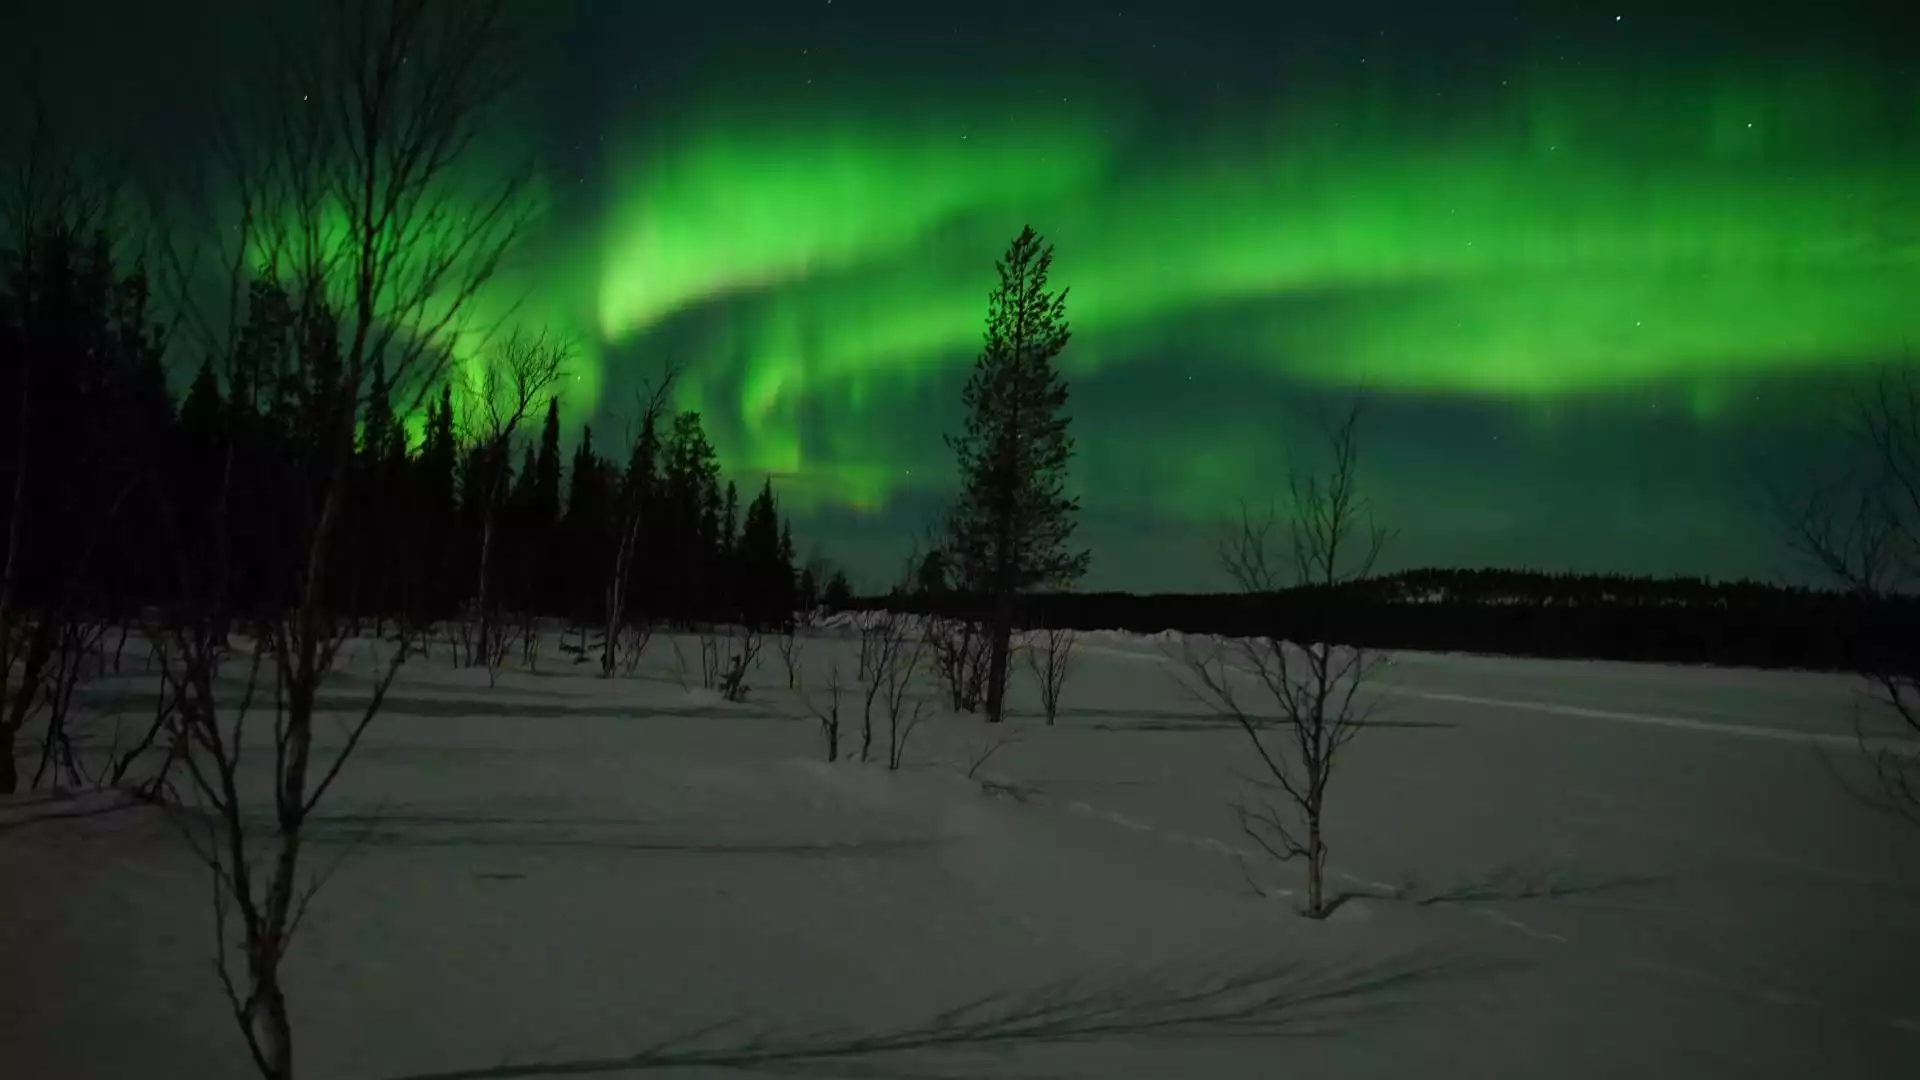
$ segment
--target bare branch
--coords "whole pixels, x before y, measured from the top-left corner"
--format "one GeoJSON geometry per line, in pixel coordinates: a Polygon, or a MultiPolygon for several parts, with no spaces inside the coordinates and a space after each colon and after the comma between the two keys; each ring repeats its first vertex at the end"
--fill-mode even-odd
{"type": "Polygon", "coordinates": [[[1050,727],[1056,723],[1060,701],[1071,670],[1077,635],[1072,629],[1047,628],[1029,633],[1025,651],[1029,667],[1039,688],[1046,722],[1050,727]]]}
{"type": "MultiPolygon", "coordinates": [[[[1788,547],[1851,594],[1857,618],[1890,610],[1895,602],[1910,602],[1913,590],[1920,585],[1920,369],[1911,358],[1879,371],[1871,384],[1848,398],[1843,407],[1841,428],[1853,452],[1845,472],[1810,483],[1805,493],[1795,496],[1776,488],[1771,491],[1771,518],[1788,547]]],[[[1867,685],[1878,716],[1890,721],[1891,736],[1870,737],[1863,720],[1855,722],[1861,751],[1871,766],[1878,791],[1867,800],[1880,808],[1920,822],[1920,671],[1908,635],[1904,641],[1855,641],[1852,664],[1867,685]]]]}
{"type": "Polygon", "coordinates": [[[1242,729],[1262,775],[1241,779],[1260,796],[1230,803],[1241,830],[1277,861],[1305,858],[1308,865],[1308,915],[1322,918],[1333,909],[1324,887],[1326,797],[1340,750],[1365,727],[1376,703],[1359,697],[1363,685],[1379,670],[1380,656],[1360,646],[1336,644],[1331,612],[1353,585],[1370,577],[1391,534],[1376,524],[1358,481],[1360,404],[1356,404],[1325,432],[1331,460],[1324,474],[1296,470],[1290,478],[1288,516],[1283,526],[1275,506],[1257,515],[1243,502],[1237,524],[1220,543],[1220,564],[1251,603],[1262,605],[1266,627],[1260,633],[1234,640],[1184,641],[1176,669],[1189,696],[1242,729]],[[1237,679],[1256,683],[1273,714],[1256,713],[1244,703],[1235,685],[1237,679]]]}

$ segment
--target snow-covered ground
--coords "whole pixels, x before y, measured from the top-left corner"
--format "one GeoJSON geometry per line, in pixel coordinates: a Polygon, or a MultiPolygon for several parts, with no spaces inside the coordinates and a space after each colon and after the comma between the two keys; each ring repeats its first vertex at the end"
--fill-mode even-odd
{"type": "MultiPolygon", "coordinates": [[[[744,705],[682,688],[664,636],[639,677],[603,683],[549,654],[544,673],[508,673],[497,687],[431,662],[409,667],[315,828],[310,864],[332,872],[289,962],[301,1074],[332,1079],[548,1075],[651,1051],[654,1068],[714,1058],[827,1076],[1328,1077],[1909,1077],[1920,1060],[1920,829],[1862,807],[1835,778],[1860,773],[1851,738],[1855,685],[1834,676],[1403,654],[1384,672],[1381,723],[1348,747],[1331,799],[1331,879],[1352,898],[1320,924],[1292,913],[1299,871],[1249,858],[1227,806],[1249,764],[1242,734],[1213,722],[1173,681],[1162,641],[1094,634],[1084,639],[1057,728],[1034,720],[1034,688],[1016,683],[1018,718],[998,733],[974,718],[937,712],[913,738],[905,769],[821,761],[821,739],[769,646],[744,705]],[[921,1048],[836,1057],[860,1039],[921,1048]],[[968,779],[968,763],[1006,733],[1018,735],[968,779]]],[[[250,1069],[211,972],[211,883],[168,823],[141,809],[0,823],[0,1076],[28,1078],[245,1077],[250,1069]]],[[[809,685],[820,686],[830,657],[852,671],[854,643],[822,636],[802,656],[809,685]]],[[[367,683],[351,673],[330,684],[329,701],[346,708],[367,683]]],[[[96,702],[138,687],[94,685],[96,702]]]]}

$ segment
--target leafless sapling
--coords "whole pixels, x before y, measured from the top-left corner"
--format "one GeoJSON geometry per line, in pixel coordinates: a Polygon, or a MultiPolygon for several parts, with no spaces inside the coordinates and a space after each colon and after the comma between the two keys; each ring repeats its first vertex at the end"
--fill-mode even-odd
{"type": "Polygon", "coordinates": [[[786,673],[789,690],[798,690],[801,685],[801,661],[807,634],[812,629],[813,613],[808,611],[797,611],[779,629],[776,642],[786,673]]]}
{"type": "Polygon", "coordinates": [[[977,712],[985,692],[989,651],[987,647],[988,636],[983,623],[970,617],[930,615],[924,622],[923,632],[934,670],[949,695],[954,711],[977,712]]]}
{"type": "MultiPolygon", "coordinates": [[[[175,696],[164,691],[164,676],[162,692],[154,695],[151,714],[140,737],[123,750],[119,743],[119,728],[115,729],[113,744],[109,747],[106,786],[117,788],[126,782],[134,767],[140,760],[158,747],[165,749],[160,766],[135,786],[134,795],[144,801],[157,802],[169,797],[173,790],[170,785],[172,768],[178,761],[177,747],[165,736],[176,729],[174,725],[175,696]]],[[[155,663],[164,672],[168,664],[167,639],[157,613],[143,619],[143,632],[148,644],[149,671],[155,663]]]]}
{"type": "Polygon", "coordinates": [[[392,652],[336,751],[319,750],[313,741],[317,689],[349,640],[342,625],[303,605],[267,628],[273,646],[233,660],[245,668],[237,702],[222,684],[232,678],[207,620],[181,616],[167,630],[171,661],[162,668],[171,701],[172,757],[183,765],[191,794],[184,811],[185,833],[214,878],[216,968],[233,1015],[263,1076],[277,1078],[293,1075],[292,1026],[278,969],[324,876],[300,870],[306,824],[365,735],[406,657],[404,647],[392,652]],[[265,711],[272,762],[270,825],[254,815],[243,758],[248,754],[249,722],[265,711]],[[229,952],[237,933],[241,952],[237,962],[229,952]]]}
{"type": "Polygon", "coordinates": [[[757,664],[763,641],[761,630],[751,626],[725,626],[705,625],[699,632],[702,679],[703,688],[719,692],[723,699],[730,702],[743,702],[750,688],[746,680],[752,668],[757,664]]]}
{"type": "Polygon", "coordinates": [[[542,626],[539,618],[530,608],[521,611],[516,621],[520,648],[521,665],[529,672],[537,672],[541,645],[542,626]]]}
{"type": "Polygon", "coordinates": [[[984,766],[1003,750],[1019,743],[1022,739],[1016,730],[992,739],[973,752],[966,773],[967,778],[978,783],[983,793],[997,797],[1009,797],[1019,802],[1026,803],[1035,789],[1009,780],[980,775],[984,766]]]}
{"type": "Polygon", "coordinates": [[[809,710],[820,725],[824,740],[826,760],[831,763],[839,760],[842,723],[841,709],[843,684],[838,661],[830,662],[823,687],[818,691],[811,691],[803,696],[809,710]]]}
{"type": "Polygon", "coordinates": [[[928,707],[927,699],[918,692],[925,651],[924,638],[910,624],[907,616],[890,612],[876,677],[880,684],[888,725],[888,768],[897,771],[901,766],[909,738],[925,717],[928,707]]]}
{"type": "Polygon", "coordinates": [[[857,679],[863,683],[870,683],[874,660],[875,642],[877,623],[876,612],[862,612],[858,614],[855,630],[858,636],[859,646],[857,656],[858,671],[857,679]]]}
{"type": "Polygon", "coordinates": [[[1056,723],[1060,701],[1071,670],[1077,634],[1073,629],[1048,627],[1029,633],[1025,651],[1029,669],[1033,673],[1040,695],[1046,723],[1051,726],[1056,723]]]}
{"type": "MultiPolygon", "coordinates": [[[[74,643],[72,613],[52,610],[63,605],[28,604],[21,595],[22,575],[33,573],[22,555],[30,530],[55,523],[29,521],[39,501],[28,497],[34,484],[46,485],[52,476],[40,473],[36,435],[47,428],[39,410],[50,393],[42,384],[55,355],[37,348],[31,320],[25,320],[12,374],[17,374],[14,408],[5,418],[6,458],[6,533],[0,537],[0,795],[15,793],[19,783],[18,742],[30,723],[44,718],[48,724],[42,750],[51,751],[62,740],[65,710],[50,714],[44,710],[63,694],[48,698],[48,679],[69,668],[65,650],[74,643]]],[[[58,137],[44,110],[36,107],[30,132],[0,187],[0,229],[8,236],[10,264],[23,274],[38,263],[34,246],[52,233],[68,243],[82,243],[105,222],[115,200],[112,188],[93,179],[94,170],[83,167],[72,147],[58,137]]],[[[38,773],[45,774],[45,752],[38,773]]]]}
{"type": "Polygon", "coordinates": [[[1242,594],[1269,607],[1265,631],[1239,639],[1187,640],[1178,659],[1183,684],[1199,701],[1242,728],[1257,764],[1257,775],[1243,777],[1257,794],[1232,804],[1241,829],[1276,860],[1306,860],[1308,885],[1307,914],[1318,919],[1331,911],[1324,882],[1327,847],[1324,824],[1329,787],[1341,749],[1365,727],[1374,703],[1359,694],[1383,658],[1365,647],[1333,643],[1330,606],[1341,602],[1340,591],[1370,576],[1390,534],[1377,525],[1359,483],[1359,403],[1327,433],[1332,458],[1324,474],[1296,469],[1290,479],[1285,521],[1274,508],[1259,516],[1242,507],[1239,523],[1221,543],[1219,560],[1242,594]],[[1289,599],[1300,622],[1290,628],[1283,620],[1289,599]],[[1305,640],[1288,640],[1291,631],[1305,640]]]}
{"type": "MultiPolygon", "coordinates": [[[[88,678],[105,673],[107,662],[105,643],[110,627],[107,621],[88,616],[73,601],[90,569],[90,558],[101,528],[95,527],[82,545],[65,588],[67,600],[41,606],[36,612],[23,612],[0,600],[0,608],[14,610],[12,616],[0,611],[0,676],[0,725],[7,729],[6,761],[0,765],[0,781],[7,781],[13,766],[13,735],[37,724],[40,731],[40,756],[30,785],[36,790],[49,781],[55,786],[85,787],[101,784],[112,771],[113,750],[98,768],[75,752],[72,728],[76,691],[88,678]],[[16,659],[19,679],[13,680],[16,659]]],[[[119,499],[104,514],[108,522],[118,512],[119,499]]]]}
{"type": "Polygon", "coordinates": [[[881,700],[887,680],[887,669],[891,667],[898,650],[898,643],[893,631],[894,620],[899,616],[889,610],[878,610],[862,613],[859,629],[860,643],[858,680],[863,687],[860,762],[865,763],[870,760],[873,742],[875,705],[881,700]]]}
{"type": "Polygon", "coordinates": [[[96,674],[104,664],[99,650],[107,625],[66,609],[55,616],[54,648],[40,684],[40,699],[44,725],[40,760],[31,786],[37,789],[50,774],[57,787],[62,774],[70,787],[92,786],[97,778],[92,769],[82,763],[74,750],[71,728],[75,692],[91,668],[96,674]]]}
{"type": "Polygon", "coordinates": [[[36,710],[44,684],[44,676],[53,652],[54,629],[46,620],[33,618],[0,599],[0,795],[13,794],[18,787],[17,740],[36,710]]]}
{"type": "Polygon", "coordinates": [[[654,624],[643,618],[626,620],[618,629],[614,651],[619,674],[630,677],[638,671],[654,632],[654,624]]]}
{"type": "Polygon", "coordinates": [[[467,666],[485,666],[494,680],[507,653],[505,620],[492,587],[494,558],[515,439],[522,425],[552,394],[565,375],[572,350],[565,342],[515,330],[487,355],[480,374],[466,380],[465,438],[472,482],[477,489],[466,492],[467,501],[478,510],[479,543],[476,586],[468,607],[469,619],[467,666]]]}
{"type": "MultiPolygon", "coordinates": [[[[305,389],[293,404],[308,438],[301,467],[303,506],[293,541],[298,580],[285,606],[260,619],[268,647],[244,659],[225,656],[226,595],[220,583],[182,572],[198,596],[173,612],[164,633],[171,645],[164,676],[176,703],[172,732],[195,804],[184,812],[214,882],[216,969],[255,1066],[267,1080],[288,1080],[295,1072],[294,1032],[280,965],[320,882],[302,863],[307,826],[370,728],[409,649],[387,648],[366,697],[330,751],[318,743],[319,693],[348,639],[328,603],[360,409],[376,362],[418,402],[439,381],[456,337],[529,218],[528,169],[469,168],[519,65],[506,47],[504,0],[399,0],[393,3],[325,5],[312,25],[281,25],[260,84],[246,84],[243,105],[205,156],[222,174],[203,185],[208,227],[180,234],[214,238],[215,289],[206,289],[204,248],[164,247],[182,323],[233,371],[248,288],[263,279],[283,286],[311,344],[276,360],[305,389]],[[271,814],[257,817],[242,772],[264,763],[271,814]],[[232,659],[246,668],[238,691],[220,669],[232,659]],[[241,754],[250,741],[267,743],[265,755],[241,754]]],[[[226,552],[232,453],[228,451],[209,535],[226,552]]],[[[202,522],[171,524],[172,550],[182,553],[202,522]]],[[[309,10],[288,8],[274,15],[297,21],[309,10]]]]}
{"type": "Polygon", "coordinates": [[[728,638],[730,647],[719,687],[724,699],[732,703],[744,700],[750,688],[746,680],[751,670],[757,666],[763,642],[762,632],[756,626],[738,626],[728,638]]]}
{"type": "Polygon", "coordinates": [[[640,555],[639,542],[645,516],[651,510],[653,457],[657,452],[657,426],[681,371],[677,364],[667,364],[660,377],[650,382],[636,397],[636,414],[628,431],[629,465],[620,479],[614,511],[612,539],[613,547],[604,594],[605,640],[600,677],[611,678],[616,672],[616,647],[624,642],[634,650],[630,660],[620,661],[618,668],[630,673],[638,668],[640,653],[652,636],[650,626],[643,633],[636,627],[627,632],[626,606],[632,574],[640,555]]]}
{"type": "Polygon", "coordinates": [[[1016,732],[990,740],[972,755],[965,775],[970,779],[976,779],[979,770],[1003,750],[1018,743],[1020,739],[1016,732]]]}
{"type": "MultiPolygon", "coordinates": [[[[1845,475],[1824,478],[1803,495],[1774,494],[1776,518],[1790,547],[1850,593],[1862,611],[1889,610],[1898,599],[1909,602],[1920,583],[1920,363],[1910,358],[1877,371],[1872,384],[1852,394],[1844,406],[1841,429],[1852,452],[1845,475]]],[[[1864,643],[1849,660],[1869,687],[1870,708],[1856,718],[1856,738],[1873,774],[1872,791],[1859,793],[1871,804],[1920,824],[1920,650],[1913,644],[1920,636],[1912,633],[1897,641],[1864,643]]]]}

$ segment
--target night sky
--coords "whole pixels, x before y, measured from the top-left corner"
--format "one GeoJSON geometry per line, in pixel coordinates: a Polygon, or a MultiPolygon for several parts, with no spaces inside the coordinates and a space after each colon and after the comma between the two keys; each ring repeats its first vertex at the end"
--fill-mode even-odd
{"type": "MultiPolygon", "coordinates": [[[[687,364],[679,405],[702,410],[728,472],[749,488],[771,472],[803,539],[881,584],[953,480],[941,433],[958,425],[958,393],[979,342],[995,258],[1024,223],[1053,241],[1076,335],[1062,362],[1073,385],[1083,539],[1095,553],[1087,588],[1180,589],[1221,586],[1208,554],[1221,515],[1281,492],[1288,462],[1313,463],[1316,413],[1371,393],[1365,481],[1398,538],[1390,563],[1778,577],[1794,569],[1753,512],[1755,471],[1805,470],[1830,452],[1824,425],[1834,393],[1920,343],[1920,24],[1894,4],[1693,2],[1662,4],[936,2],[719,0],[701,3],[529,5],[530,101],[501,151],[534,154],[549,168],[542,227],[491,304],[577,337],[582,355],[565,412],[611,425],[641,380],[669,357],[687,364]]],[[[192,15],[84,4],[38,14],[0,61],[32,46],[44,70],[82,46],[127,72],[69,95],[89,109],[135,94],[173,109],[246,35],[205,0],[192,15]],[[101,18],[119,29],[104,45],[74,29],[101,18]]]]}

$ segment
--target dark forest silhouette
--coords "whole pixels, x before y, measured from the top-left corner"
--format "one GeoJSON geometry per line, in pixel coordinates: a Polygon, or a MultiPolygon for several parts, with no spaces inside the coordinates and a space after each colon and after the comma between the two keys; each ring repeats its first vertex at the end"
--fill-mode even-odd
{"type": "MultiPolygon", "coordinates": [[[[268,282],[254,285],[238,377],[224,385],[208,359],[178,399],[168,389],[164,346],[144,270],[119,265],[110,233],[84,219],[40,223],[36,236],[11,250],[0,290],[0,410],[8,419],[0,466],[9,488],[0,504],[14,608],[124,619],[185,597],[183,584],[224,570],[229,610],[241,615],[285,602],[297,559],[280,537],[292,512],[288,460],[302,387],[268,378],[276,335],[285,335],[286,294],[268,282]],[[235,472],[225,536],[212,535],[220,473],[230,459],[235,472]],[[166,537],[178,534],[188,566],[178,566],[166,537]]],[[[503,609],[599,625],[624,504],[636,505],[633,565],[624,606],[634,619],[681,624],[733,620],[773,627],[811,605],[878,606],[888,599],[853,600],[843,583],[796,570],[792,533],[765,482],[743,509],[735,482],[725,480],[697,413],[646,420],[629,446],[583,429],[564,466],[558,400],[548,400],[542,423],[501,463],[501,548],[492,568],[503,609]]],[[[1895,647],[1914,601],[1896,596],[1873,598],[1757,582],[1484,569],[1413,569],[1345,587],[1332,632],[1367,645],[1530,655],[1853,670],[1895,647]]],[[[347,573],[335,577],[337,609],[370,622],[458,616],[476,581],[488,448],[462,436],[453,387],[430,394],[418,435],[410,436],[376,370],[354,457],[355,493],[343,533],[347,573]]],[[[1082,629],[1235,633],[1287,613],[1303,597],[1089,592],[1023,597],[1021,623],[1082,629]]],[[[961,600],[924,584],[900,605],[949,612],[961,600]]]]}
{"type": "MultiPolygon", "coordinates": [[[[1382,648],[1559,658],[1849,671],[1914,666],[1906,636],[1920,611],[1920,597],[1897,594],[1874,596],[1760,582],[1515,570],[1429,568],[1387,574],[1342,586],[1330,605],[1313,588],[1264,593],[1139,594],[1120,592],[1037,593],[1022,598],[1020,621],[1025,627],[1244,635],[1273,632],[1292,637],[1312,625],[1336,643],[1382,648]]],[[[861,604],[946,613],[956,601],[948,594],[918,590],[861,600],[861,604]]]]}
{"type": "MultiPolygon", "coordinates": [[[[271,371],[275,335],[285,335],[286,294],[268,282],[254,285],[239,378],[224,386],[208,359],[177,401],[168,388],[162,336],[142,268],[119,266],[110,233],[83,220],[42,223],[36,237],[10,251],[0,292],[0,406],[11,434],[0,447],[0,472],[10,483],[0,506],[15,607],[121,618],[182,599],[182,573],[164,536],[182,534],[189,578],[201,579],[223,560],[231,611],[265,610],[284,600],[294,569],[282,533],[292,486],[281,465],[296,438],[298,385],[243,373],[271,371]],[[229,449],[235,473],[227,536],[208,534],[229,449]]],[[[791,530],[765,482],[743,508],[694,412],[646,422],[629,447],[583,430],[564,466],[558,400],[549,400],[536,437],[519,439],[501,484],[502,546],[493,570],[506,609],[597,623],[623,499],[638,502],[636,549],[625,608],[637,619],[684,624],[729,619],[773,626],[820,599],[837,608],[856,604],[844,589],[797,571],[791,530]]],[[[1850,669],[1883,644],[1890,650],[1912,603],[1756,582],[1485,569],[1413,569],[1346,587],[1338,632],[1376,646],[1638,660],[1850,669]]],[[[337,608],[367,620],[457,616],[476,579],[487,448],[463,437],[450,384],[429,396],[418,436],[410,436],[376,370],[355,454],[356,490],[343,536],[352,572],[336,577],[337,608]]],[[[1084,593],[1025,596],[1020,620],[1039,627],[1231,633],[1290,607],[1288,595],[1084,593]]],[[[908,604],[947,610],[954,597],[924,590],[908,604]]]]}
{"type": "MultiPolygon", "coordinates": [[[[0,400],[13,434],[0,449],[0,470],[22,493],[0,502],[0,526],[11,538],[13,604],[31,610],[70,610],[98,618],[126,617],[194,595],[184,583],[223,578],[226,607],[238,616],[284,608],[297,584],[298,553],[282,534],[299,510],[298,476],[292,471],[307,387],[276,376],[275,354],[295,324],[285,290],[268,281],[253,285],[235,377],[222,381],[208,357],[177,402],[168,389],[160,328],[150,314],[146,275],[117,267],[109,234],[55,222],[11,255],[0,290],[0,400]],[[233,469],[231,503],[220,516],[211,504],[226,468],[233,469]],[[177,566],[165,537],[177,534],[188,566],[177,566]]],[[[592,427],[585,428],[564,467],[558,397],[544,402],[544,420],[502,446],[463,431],[460,398],[449,383],[429,395],[418,437],[397,413],[383,372],[375,366],[354,452],[340,572],[333,577],[332,608],[368,621],[456,617],[476,590],[485,514],[500,515],[490,582],[505,610],[597,622],[623,504],[637,503],[635,568],[624,607],[636,618],[690,624],[714,620],[778,626],[803,604],[790,527],[782,518],[769,480],[744,502],[735,481],[725,479],[697,412],[679,413],[658,430],[651,414],[619,460],[599,452],[592,427]]]]}

